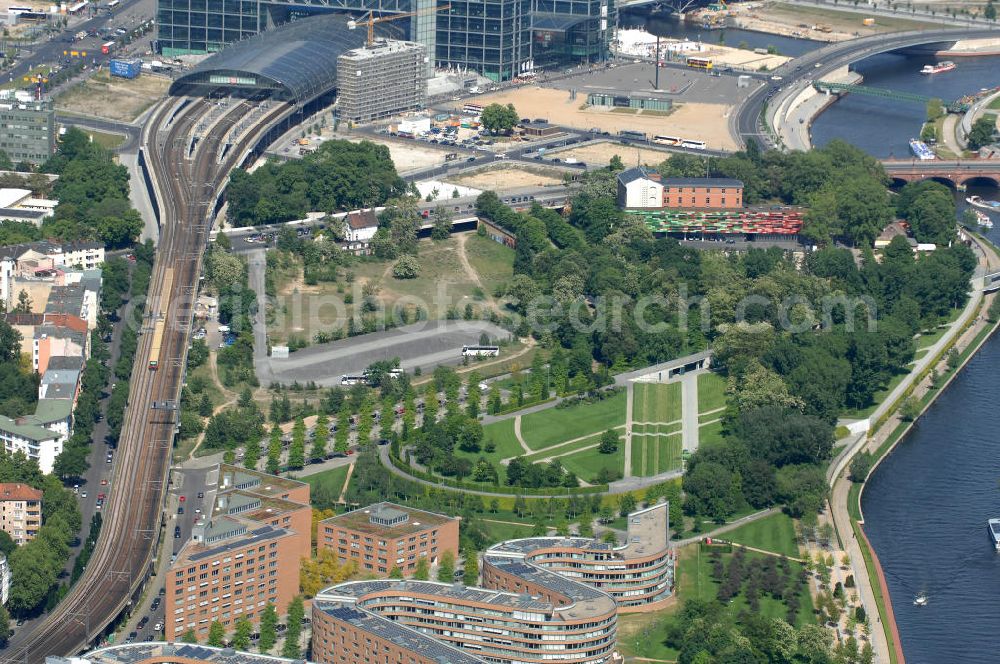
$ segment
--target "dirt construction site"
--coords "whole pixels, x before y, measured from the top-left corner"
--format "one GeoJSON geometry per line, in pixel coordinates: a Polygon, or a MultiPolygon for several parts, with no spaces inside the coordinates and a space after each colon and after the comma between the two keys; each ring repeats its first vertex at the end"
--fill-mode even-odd
{"type": "Polygon", "coordinates": [[[58,110],[72,114],[96,117],[125,122],[133,121],[154,103],[165,95],[171,83],[170,78],[144,72],[136,79],[114,78],[105,70],[99,72],[62,92],[56,96],[55,103],[58,110]]]}
{"type": "Polygon", "coordinates": [[[728,131],[728,116],[734,106],[730,104],[720,104],[689,102],[678,103],[670,113],[628,112],[617,112],[601,107],[587,107],[585,94],[578,94],[574,100],[570,91],[559,89],[536,87],[527,87],[477,98],[477,103],[485,105],[492,103],[513,104],[521,117],[544,117],[568,127],[583,130],[597,129],[613,133],[626,129],[641,131],[651,135],[656,134],[678,135],[688,139],[705,141],[708,148],[734,150],[736,146],[728,131]]]}

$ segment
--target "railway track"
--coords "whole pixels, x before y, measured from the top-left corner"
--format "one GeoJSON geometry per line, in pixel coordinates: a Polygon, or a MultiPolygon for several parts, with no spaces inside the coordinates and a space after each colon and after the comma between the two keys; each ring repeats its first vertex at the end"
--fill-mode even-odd
{"type": "MultiPolygon", "coordinates": [[[[187,138],[200,118],[213,106],[208,99],[193,99],[180,106],[169,102],[161,104],[144,133],[150,163],[159,183],[163,224],[131,378],[131,387],[101,533],[86,570],[67,595],[23,643],[10,645],[0,662],[41,664],[47,655],[72,655],[88,647],[125,608],[148,577],[161,534],[161,522],[181,384],[184,376],[193,306],[215,198],[230,170],[251,145],[255,131],[246,131],[244,139],[219,162],[222,137],[257,103],[248,99],[233,105],[206,136],[191,146],[187,138]],[[166,322],[157,371],[149,368],[156,312],[166,312],[166,322]]],[[[289,109],[280,103],[262,117],[259,127],[267,126],[289,109]]]]}

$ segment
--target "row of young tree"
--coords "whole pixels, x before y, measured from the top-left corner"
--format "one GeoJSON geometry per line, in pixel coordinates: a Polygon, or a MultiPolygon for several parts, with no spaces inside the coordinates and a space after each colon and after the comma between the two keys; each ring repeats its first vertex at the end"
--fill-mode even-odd
{"type": "MultiPolygon", "coordinates": [[[[279,656],[291,659],[298,659],[302,657],[303,651],[301,644],[302,624],[305,617],[305,610],[302,596],[298,595],[289,602],[283,633],[279,631],[279,617],[274,605],[270,603],[266,604],[261,613],[256,646],[259,653],[271,655],[280,635],[284,640],[279,656]]],[[[217,620],[210,623],[205,645],[216,647],[231,647],[239,651],[250,652],[255,632],[254,625],[245,617],[235,621],[231,635],[224,624],[217,620]]],[[[198,643],[198,638],[193,629],[182,634],[180,641],[184,643],[198,643]]]]}

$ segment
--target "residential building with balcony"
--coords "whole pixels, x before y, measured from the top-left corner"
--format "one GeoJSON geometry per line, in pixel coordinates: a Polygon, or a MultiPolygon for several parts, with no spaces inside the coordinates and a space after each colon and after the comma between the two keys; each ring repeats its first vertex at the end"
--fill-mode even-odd
{"type": "Polygon", "coordinates": [[[19,545],[31,540],[35,537],[42,524],[42,504],[43,492],[21,483],[1,483],[0,488],[0,529],[4,530],[19,545]]]}

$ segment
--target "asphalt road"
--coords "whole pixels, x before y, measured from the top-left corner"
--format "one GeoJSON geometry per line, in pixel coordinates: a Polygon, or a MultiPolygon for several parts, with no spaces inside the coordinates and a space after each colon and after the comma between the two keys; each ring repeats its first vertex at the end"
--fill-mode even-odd
{"type": "Polygon", "coordinates": [[[123,27],[127,29],[135,26],[144,18],[153,18],[155,11],[155,4],[153,0],[126,0],[111,17],[104,13],[80,21],[72,20],[67,28],[62,32],[45,41],[22,48],[19,61],[11,68],[1,73],[11,81],[20,78],[27,74],[32,67],[59,63],[65,59],[63,52],[69,50],[81,52],[86,50],[88,63],[103,63],[116,56],[101,54],[101,43],[111,40],[98,37],[89,37],[78,42],[71,41],[73,35],[79,32],[106,27],[123,27]]]}
{"type": "Polygon", "coordinates": [[[466,344],[477,344],[483,331],[495,339],[510,337],[509,332],[486,321],[433,320],[399,328],[369,334],[328,344],[313,346],[295,352],[286,359],[269,358],[269,366],[274,379],[285,383],[314,381],[322,386],[341,385],[341,375],[360,373],[374,362],[399,357],[403,370],[422,369],[432,369],[440,364],[457,364],[462,360],[461,347],[466,344]]]}

